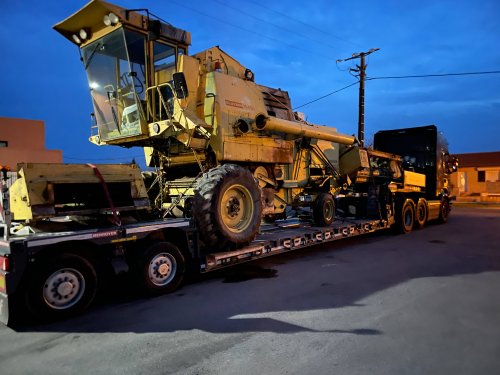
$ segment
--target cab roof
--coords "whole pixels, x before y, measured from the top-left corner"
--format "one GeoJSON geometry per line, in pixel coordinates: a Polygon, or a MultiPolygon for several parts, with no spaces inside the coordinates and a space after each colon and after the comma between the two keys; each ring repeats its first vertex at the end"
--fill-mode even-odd
{"type": "MultiPolygon", "coordinates": [[[[149,15],[144,15],[132,10],[131,11],[113,4],[100,0],[92,0],[79,10],[69,17],[53,26],[53,28],[69,40],[74,43],[72,35],[77,34],[80,29],[89,29],[93,34],[106,27],[103,22],[103,18],[110,13],[114,13],[118,18],[120,23],[124,25],[128,25],[146,32],[150,20],[149,15]]],[[[191,37],[189,32],[175,27],[164,22],[160,22],[161,26],[160,31],[160,36],[166,39],[186,47],[191,44],[191,37]]]]}

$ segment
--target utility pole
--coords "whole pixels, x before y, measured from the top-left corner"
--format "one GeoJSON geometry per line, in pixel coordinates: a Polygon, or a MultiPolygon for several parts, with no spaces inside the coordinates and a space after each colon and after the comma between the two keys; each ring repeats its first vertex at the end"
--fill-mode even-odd
{"type": "Polygon", "coordinates": [[[353,72],[358,73],[359,81],[359,98],[358,121],[358,139],[361,146],[364,146],[364,104],[365,90],[366,68],[367,66],[365,61],[365,57],[379,50],[379,48],[373,48],[366,52],[354,53],[351,57],[344,59],[340,59],[336,62],[342,62],[359,58],[360,60],[360,64],[356,65],[356,69],[351,67],[350,71],[353,72]]]}

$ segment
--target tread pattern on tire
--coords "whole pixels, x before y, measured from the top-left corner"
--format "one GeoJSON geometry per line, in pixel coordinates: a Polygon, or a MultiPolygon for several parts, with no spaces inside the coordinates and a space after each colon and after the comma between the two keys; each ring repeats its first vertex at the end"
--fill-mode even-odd
{"type": "Polygon", "coordinates": [[[411,232],[413,228],[415,220],[415,205],[411,199],[407,199],[403,200],[401,199],[396,205],[396,232],[403,234],[407,234],[411,232]],[[411,224],[406,225],[406,210],[411,210],[411,224]]]}
{"type": "Polygon", "coordinates": [[[260,227],[262,206],[260,189],[251,172],[247,169],[234,164],[224,164],[208,171],[201,177],[195,190],[195,194],[192,202],[193,216],[196,220],[201,233],[203,242],[210,247],[217,245],[218,249],[236,245],[246,244],[252,241],[255,237],[260,227]],[[222,189],[231,185],[232,181],[245,186],[251,193],[254,206],[254,216],[253,221],[250,226],[240,233],[227,233],[222,226],[219,208],[219,201],[223,193],[222,189]]]}
{"type": "Polygon", "coordinates": [[[450,211],[450,204],[448,200],[448,199],[443,197],[440,206],[440,210],[438,220],[438,222],[442,224],[447,223],[450,211]]]}
{"type": "Polygon", "coordinates": [[[414,224],[416,229],[422,229],[425,225],[428,217],[428,213],[426,201],[424,198],[420,198],[417,203],[416,205],[415,212],[415,222],[414,224]],[[420,210],[422,209],[424,213],[424,217],[420,219],[420,210]]]}
{"type": "Polygon", "coordinates": [[[335,217],[335,203],[332,195],[328,193],[320,193],[314,203],[313,210],[313,217],[315,225],[322,226],[328,226],[334,221],[335,217]],[[324,208],[325,204],[332,204],[333,214],[331,220],[325,218],[324,213],[324,208]]]}

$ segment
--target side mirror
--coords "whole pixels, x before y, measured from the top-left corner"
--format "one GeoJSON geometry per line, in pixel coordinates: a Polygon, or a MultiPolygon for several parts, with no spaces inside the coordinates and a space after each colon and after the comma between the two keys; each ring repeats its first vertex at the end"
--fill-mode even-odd
{"type": "Polygon", "coordinates": [[[186,98],[188,95],[188,90],[186,80],[184,74],[185,73],[179,72],[173,74],[173,83],[175,94],[177,98],[182,99],[186,98]]]}

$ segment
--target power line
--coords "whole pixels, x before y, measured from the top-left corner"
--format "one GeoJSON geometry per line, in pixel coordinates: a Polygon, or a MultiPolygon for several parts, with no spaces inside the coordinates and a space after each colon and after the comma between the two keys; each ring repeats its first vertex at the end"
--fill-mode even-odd
{"type": "Polygon", "coordinates": [[[293,107],[294,112],[295,110],[308,105],[325,98],[339,92],[344,90],[355,85],[359,83],[359,81],[356,81],[356,82],[334,91],[324,95],[311,101],[294,108],[293,107]]]}
{"type": "Polygon", "coordinates": [[[284,13],[268,7],[257,2],[250,0],[246,0],[262,8],[270,11],[281,16],[289,19],[293,21],[301,24],[304,25],[309,28],[320,32],[324,34],[332,37],[340,41],[358,46],[360,45],[346,39],[333,34],[329,32],[323,30],[313,25],[307,23],[303,21],[296,18],[294,18],[289,15],[284,13]]]}
{"type": "Polygon", "coordinates": [[[416,78],[437,77],[456,76],[475,75],[496,74],[500,74],[500,70],[496,70],[498,71],[489,71],[471,72],[451,73],[435,74],[415,75],[395,76],[391,76],[371,77],[365,79],[367,80],[372,80],[393,79],[397,79],[416,78]]]}
{"type": "Polygon", "coordinates": [[[176,5],[190,10],[203,16],[227,25],[256,35],[273,41],[279,43],[280,45],[284,45],[306,53],[324,57],[330,60],[335,60],[334,58],[320,54],[304,48],[300,47],[294,45],[280,40],[266,35],[258,32],[254,30],[247,29],[238,25],[230,23],[225,20],[212,16],[206,13],[202,12],[197,9],[181,3],[174,1],[169,2],[176,5]]]}
{"type": "Polygon", "coordinates": [[[323,42],[321,42],[310,37],[310,36],[282,26],[259,17],[258,17],[251,13],[245,11],[240,8],[232,6],[222,1],[218,0],[212,0],[212,1],[221,5],[225,7],[233,10],[248,17],[272,26],[276,28],[284,31],[288,33],[293,34],[313,42],[321,44],[323,46],[329,47],[333,49],[337,49],[338,47],[333,46],[323,42]]]}
{"type": "MultiPolygon", "coordinates": [[[[415,75],[395,76],[369,77],[365,80],[372,80],[395,79],[418,78],[437,77],[456,76],[477,75],[496,74],[500,74],[500,70],[496,70],[494,71],[487,71],[471,72],[451,73],[435,74],[415,75]]],[[[358,81],[349,85],[325,95],[306,103],[299,106],[293,109],[294,110],[305,106],[325,98],[336,93],[346,89],[360,82],[358,81]]]]}

